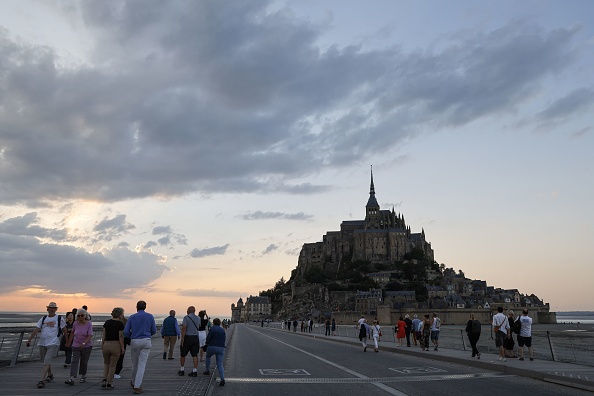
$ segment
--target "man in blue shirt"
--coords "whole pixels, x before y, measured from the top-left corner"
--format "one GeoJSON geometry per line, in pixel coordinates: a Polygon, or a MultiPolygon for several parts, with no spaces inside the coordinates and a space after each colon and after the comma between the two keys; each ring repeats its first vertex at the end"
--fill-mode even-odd
{"type": "Polygon", "coordinates": [[[131,338],[131,345],[132,375],[131,384],[133,388],[133,394],[139,394],[143,392],[141,386],[145,370],[151,347],[151,338],[156,332],[156,324],[152,314],[145,312],[146,306],[146,302],[141,300],[136,303],[137,313],[129,317],[124,330],[124,336],[131,338]]]}
{"type": "Polygon", "coordinates": [[[171,310],[168,317],[164,319],[163,324],[161,328],[161,335],[164,340],[164,346],[163,359],[167,358],[170,360],[174,359],[173,354],[174,348],[177,341],[180,337],[180,328],[177,320],[175,316],[176,314],[175,310],[171,310]]]}

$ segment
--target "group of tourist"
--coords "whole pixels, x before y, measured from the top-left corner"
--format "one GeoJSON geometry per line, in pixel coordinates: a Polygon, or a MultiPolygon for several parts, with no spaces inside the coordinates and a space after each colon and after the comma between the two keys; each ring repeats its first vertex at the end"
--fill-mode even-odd
{"type": "Polygon", "coordinates": [[[498,361],[506,361],[508,357],[516,357],[513,353],[514,348],[513,333],[517,334],[519,360],[524,361],[524,347],[528,348],[529,359],[534,361],[534,355],[532,345],[532,319],[528,314],[528,308],[523,309],[522,315],[514,319],[514,312],[510,310],[507,316],[503,313],[504,309],[501,306],[497,308],[497,314],[493,316],[492,325],[495,336],[495,342],[499,352],[498,361]]]}
{"type": "MultiPolygon", "coordinates": [[[[43,363],[41,377],[37,384],[37,388],[43,388],[55,378],[50,364],[60,349],[66,353],[64,368],[70,367],[70,374],[65,384],[74,385],[76,377],[80,375],[79,383],[85,383],[89,359],[93,349],[93,326],[86,305],[79,309],[74,309],[63,317],[56,314],[58,307],[55,302],[50,302],[46,308],[48,313],[41,318],[25,343],[29,347],[34,337],[39,333],[38,342],[41,359],[43,363]]],[[[146,301],[138,301],[136,306],[137,312],[126,319],[123,308],[117,307],[112,310],[111,317],[102,326],[102,349],[104,365],[101,387],[109,390],[114,389],[113,380],[120,378],[126,346],[130,344],[131,354],[131,386],[134,394],[142,393],[142,382],[152,344],[151,339],[157,332],[155,320],[152,314],[146,312],[146,301]]],[[[172,360],[176,341],[180,340],[180,368],[178,375],[183,376],[185,372],[184,365],[186,356],[189,352],[193,359],[193,371],[187,374],[196,378],[198,369],[198,355],[203,362],[206,354],[204,375],[210,375],[210,362],[213,354],[216,358],[216,364],[220,377],[220,385],[225,386],[223,361],[225,349],[226,335],[219,318],[215,318],[211,323],[204,309],[195,316],[195,307],[189,306],[180,328],[173,309],[163,323],[161,333],[164,343],[163,359],[172,360]]]]}

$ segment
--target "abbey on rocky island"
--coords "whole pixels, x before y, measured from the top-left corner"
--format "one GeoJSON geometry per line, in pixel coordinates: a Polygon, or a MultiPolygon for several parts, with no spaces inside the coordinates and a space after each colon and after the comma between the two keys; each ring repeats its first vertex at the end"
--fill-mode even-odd
{"type": "Polygon", "coordinates": [[[325,272],[339,272],[341,263],[347,261],[394,262],[403,260],[405,255],[415,249],[421,250],[429,260],[434,261],[434,253],[430,243],[426,239],[423,228],[420,233],[412,233],[410,227],[406,223],[403,215],[395,213],[394,208],[390,210],[381,210],[376,198],[372,170],[369,197],[366,207],[366,215],[364,220],[342,221],[340,231],[330,231],[325,234],[322,242],[304,244],[299,256],[297,270],[303,272],[294,275],[302,275],[313,266],[318,266],[325,272]]]}

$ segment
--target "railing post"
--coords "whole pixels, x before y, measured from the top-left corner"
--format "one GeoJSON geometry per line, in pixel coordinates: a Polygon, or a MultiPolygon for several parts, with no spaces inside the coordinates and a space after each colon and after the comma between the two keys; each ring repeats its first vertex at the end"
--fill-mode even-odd
{"type": "Polygon", "coordinates": [[[22,330],[19,336],[16,347],[15,348],[15,352],[11,361],[10,366],[12,366],[16,365],[20,351],[20,350],[24,336],[24,334],[25,330],[22,330]]]}
{"type": "Polygon", "coordinates": [[[546,332],[548,341],[549,343],[552,359],[553,361],[557,361],[553,347],[552,342],[550,337],[550,333],[548,329],[546,332]]]}

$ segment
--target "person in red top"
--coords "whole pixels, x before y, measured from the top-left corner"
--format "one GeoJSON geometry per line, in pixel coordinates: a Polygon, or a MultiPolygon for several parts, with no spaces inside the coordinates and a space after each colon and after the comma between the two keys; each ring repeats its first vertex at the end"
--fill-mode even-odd
{"type": "Polygon", "coordinates": [[[396,327],[397,329],[396,334],[397,342],[397,346],[403,346],[403,342],[406,336],[406,322],[404,322],[404,320],[402,316],[400,316],[396,327]]]}

